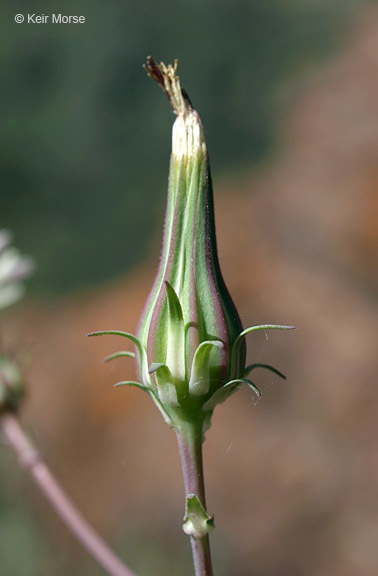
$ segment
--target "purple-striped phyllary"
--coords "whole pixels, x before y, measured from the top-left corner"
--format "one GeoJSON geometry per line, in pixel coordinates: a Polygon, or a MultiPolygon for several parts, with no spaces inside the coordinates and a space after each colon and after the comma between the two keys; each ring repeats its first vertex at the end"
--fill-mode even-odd
{"type": "MultiPolygon", "coordinates": [[[[245,367],[245,337],[250,331],[265,329],[290,329],[290,326],[265,325],[242,329],[240,318],[223,280],[218,261],[214,218],[213,197],[209,160],[202,124],[185,91],[181,89],[176,62],[174,66],[158,65],[148,57],[146,68],[149,75],[159,83],[168,97],[176,117],[172,133],[172,149],[162,252],[157,275],[140,320],[137,336],[117,331],[94,332],[92,336],[106,333],[123,335],[135,344],[135,359],[139,382],[129,381],[118,383],[139,386],[149,393],[168,423],[178,429],[183,421],[197,421],[207,428],[214,406],[225,399],[242,383],[249,385],[259,397],[259,390],[247,376],[255,367],[264,367],[283,375],[269,365],[255,364],[245,367]]],[[[117,352],[107,359],[134,354],[129,352],[117,352]]]]}

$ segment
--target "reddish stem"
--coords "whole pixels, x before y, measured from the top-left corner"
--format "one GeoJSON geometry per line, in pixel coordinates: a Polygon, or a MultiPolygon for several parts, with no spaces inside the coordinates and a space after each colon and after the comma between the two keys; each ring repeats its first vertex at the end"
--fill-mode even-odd
{"type": "Polygon", "coordinates": [[[136,576],[115,554],[82,516],[62,489],[42,459],[38,451],[27,437],[15,416],[7,413],[0,417],[1,430],[5,439],[19,457],[20,465],[29,472],[35,482],[67,527],[87,550],[92,557],[112,576],[136,576]]]}
{"type": "MultiPolygon", "coordinates": [[[[195,493],[205,510],[206,508],[203,467],[202,448],[202,427],[188,426],[177,430],[177,435],[185,489],[186,495],[195,493]]],[[[207,534],[204,538],[196,539],[190,535],[194,567],[195,569],[195,576],[213,576],[210,550],[209,537],[207,534]]]]}

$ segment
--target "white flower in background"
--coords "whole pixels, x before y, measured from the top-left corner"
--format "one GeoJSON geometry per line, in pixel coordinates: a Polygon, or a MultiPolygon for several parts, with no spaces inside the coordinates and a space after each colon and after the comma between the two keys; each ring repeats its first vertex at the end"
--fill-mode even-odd
{"type": "Polygon", "coordinates": [[[12,237],[9,231],[2,229],[0,232],[0,311],[22,298],[24,291],[22,280],[31,275],[34,269],[34,261],[29,257],[21,255],[19,251],[15,248],[10,246],[12,237]]]}

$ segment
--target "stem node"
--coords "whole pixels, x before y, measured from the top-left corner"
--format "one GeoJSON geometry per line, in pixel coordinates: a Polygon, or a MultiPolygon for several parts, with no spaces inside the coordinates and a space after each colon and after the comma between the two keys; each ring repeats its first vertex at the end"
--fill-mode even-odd
{"type": "Polygon", "coordinates": [[[195,574],[195,576],[213,576],[210,551],[209,537],[208,533],[214,526],[213,519],[207,514],[206,509],[202,452],[203,434],[202,430],[203,426],[202,421],[197,423],[187,423],[176,430],[180,454],[186,496],[186,508],[184,530],[190,536],[195,574]]]}

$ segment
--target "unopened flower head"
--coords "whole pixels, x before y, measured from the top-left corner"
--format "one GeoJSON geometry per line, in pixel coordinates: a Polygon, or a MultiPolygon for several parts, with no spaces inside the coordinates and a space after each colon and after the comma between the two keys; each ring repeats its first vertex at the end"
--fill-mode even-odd
{"type": "MultiPolygon", "coordinates": [[[[197,419],[207,425],[215,405],[225,399],[241,383],[248,383],[259,396],[259,391],[246,376],[250,369],[261,364],[245,368],[245,335],[252,330],[280,327],[270,325],[256,326],[243,331],[238,314],[223,280],[218,261],[215,230],[212,187],[208,154],[201,122],[185,91],[181,89],[176,62],[174,66],[158,65],[148,57],[146,68],[149,75],[160,84],[169,99],[176,117],[172,133],[172,149],[163,244],[159,270],[140,320],[137,337],[116,331],[106,333],[122,334],[133,341],[136,347],[136,364],[140,382],[124,382],[142,387],[149,393],[171,426],[180,427],[180,421],[197,419]]],[[[127,354],[120,352],[108,358],[113,358],[127,354]]]]}
{"type": "MultiPolygon", "coordinates": [[[[219,266],[216,246],[212,190],[208,154],[201,122],[199,116],[181,90],[175,67],[160,66],[164,88],[170,98],[174,111],[177,115],[172,132],[172,149],[165,228],[160,268],[140,322],[138,335],[141,342],[146,348],[148,360],[164,366],[163,370],[157,368],[155,375],[160,396],[167,397],[177,405],[189,402],[191,397],[201,398],[204,402],[231,377],[230,351],[235,340],[241,331],[241,322],[224,283],[219,266]]],[[[245,349],[242,343],[235,372],[238,377],[244,361],[245,349]]],[[[153,74],[155,65],[149,62],[148,70],[153,74]]]]}

